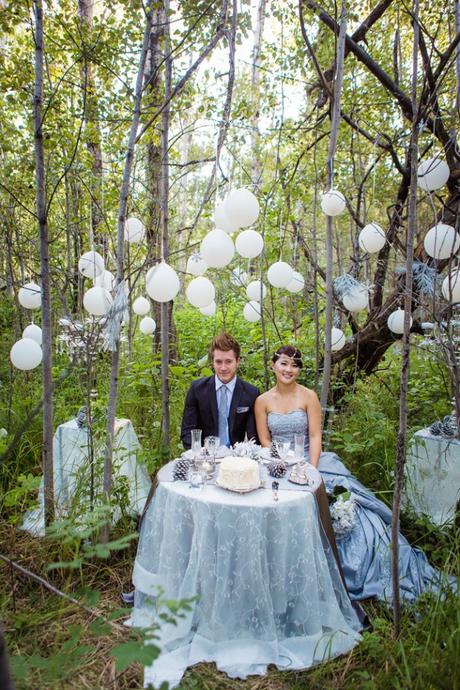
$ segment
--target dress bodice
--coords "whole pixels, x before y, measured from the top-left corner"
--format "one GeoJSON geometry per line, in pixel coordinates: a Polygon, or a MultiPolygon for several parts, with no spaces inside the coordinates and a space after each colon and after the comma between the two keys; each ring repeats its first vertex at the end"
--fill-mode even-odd
{"type": "Polygon", "coordinates": [[[267,423],[272,439],[279,438],[283,440],[290,441],[292,450],[294,447],[294,434],[305,434],[305,450],[308,451],[309,440],[308,435],[308,417],[306,411],[301,408],[291,410],[287,413],[268,412],[267,417],[267,423]]]}

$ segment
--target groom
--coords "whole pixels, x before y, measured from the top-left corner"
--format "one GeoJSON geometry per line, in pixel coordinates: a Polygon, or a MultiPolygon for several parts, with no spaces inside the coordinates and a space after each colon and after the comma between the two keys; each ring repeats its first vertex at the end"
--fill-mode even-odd
{"type": "Polygon", "coordinates": [[[182,421],[181,436],[183,445],[187,450],[191,445],[191,429],[201,429],[203,441],[209,435],[219,436],[221,445],[229,446],[244,440],[246,435],[248,439],[257,438],[254,414],[254,403],[259,394],[258,389],[236,375],[240,362],[240,345],[229,333],[221,332],[213,339],[209,348],[209,355],[215,374],[192,382],[186,397],[182,421]]]}

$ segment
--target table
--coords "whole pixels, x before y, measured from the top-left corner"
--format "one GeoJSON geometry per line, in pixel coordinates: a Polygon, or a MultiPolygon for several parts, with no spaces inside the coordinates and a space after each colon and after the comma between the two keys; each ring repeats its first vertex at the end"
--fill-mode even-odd
{"type": "Polygon", "coordinates": [[[160,657],[145,672],[145,684],[151,683],[158,688],[166,680],[172,688],[177,685],[187,667],[201,661],[214,661],[219,669],[234,677],[244,678],[251,674],[264,674],[270,662],[282,669],[304,669],[348,651],[359,641],[360,624],[346,592],[331,547],[320,526],[314,491],[280,489],[278,502],[274,501],[272,491],[262,489],[243,495],[226,491],[214,485],[192,490],[186,482],[169,482],[171,463],[160,472],[157,490],[144,516],[132,579],[136,589],[132,625],[148,628],[157,618],[162,599],[176,600],[197,597],[184,617],[178,619],[177,625],[162,624],[157,643],[162,650],[160,657]],[[159,587],[163,590],[160,600],[156,599],[159,587]]]}
{"type": "MultiPolygon", "coordinates": [[[[90,502],[90,488],[89,435],[87,427],[78,427],[76,419],[72,419],[58,426],[53,439],[53,468],[55,511],[57,517],[65,517],[71,514],[78,518],[89,510],[90,502]]],[[[130,419],[116,419],[115,426],[113,457],[113,470],[114,488],[125,492],[128,513],[135,515],[141,514],[151,486],[151,482],[146,467],[137,460],[137,454],[141,447],[130,419]]],[[[44,483],[42,478],[39,490],[38,507],[25,513],[22,528],[36,536],[44,536],[44,483]]],[[[103,461],[105,443],[99,443],[94,446],[95,469],[94,489],[96,493],[102,489],[102,479],[101,468],[103,461]]],[[[121,516],[121,510],[118,506],[113,517],[114,524],[121,516]]]]}
{"type": "Polygon", "coordinates": [[[415,432],[408,449],[405,471],[405,491],[403,501],[404,505],[411,507],[417,514],[426,514],[434,524],[439,525],[453,522],[457,503],[460,499],[460,441],[456,439],[450,439],[440,436],[434,436],[430,432],[428,427],[415,432]]]}

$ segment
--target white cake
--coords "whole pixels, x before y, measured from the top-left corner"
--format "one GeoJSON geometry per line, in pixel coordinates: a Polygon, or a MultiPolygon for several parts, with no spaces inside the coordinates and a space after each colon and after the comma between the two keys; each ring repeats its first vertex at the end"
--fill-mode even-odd
{"type": "Polygon", "coordinates": [[[247,457],[237,457],[229,456],[223,458],[220,464],[218,479],[218,484],[223,487],[235,491],[245,491],[258,488],[260,484],[260,480],[259,467],[257,462],[247,457]]]}

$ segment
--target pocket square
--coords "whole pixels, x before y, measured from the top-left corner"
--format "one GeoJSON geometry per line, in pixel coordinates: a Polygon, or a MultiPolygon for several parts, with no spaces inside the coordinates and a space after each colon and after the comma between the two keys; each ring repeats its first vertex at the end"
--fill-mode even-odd
{"type": "Polygon", "coordinates": [[[249,406],[241,406],[236,408],[236,413],[243,413],[248,411],[249,410],[249,406]]]}

